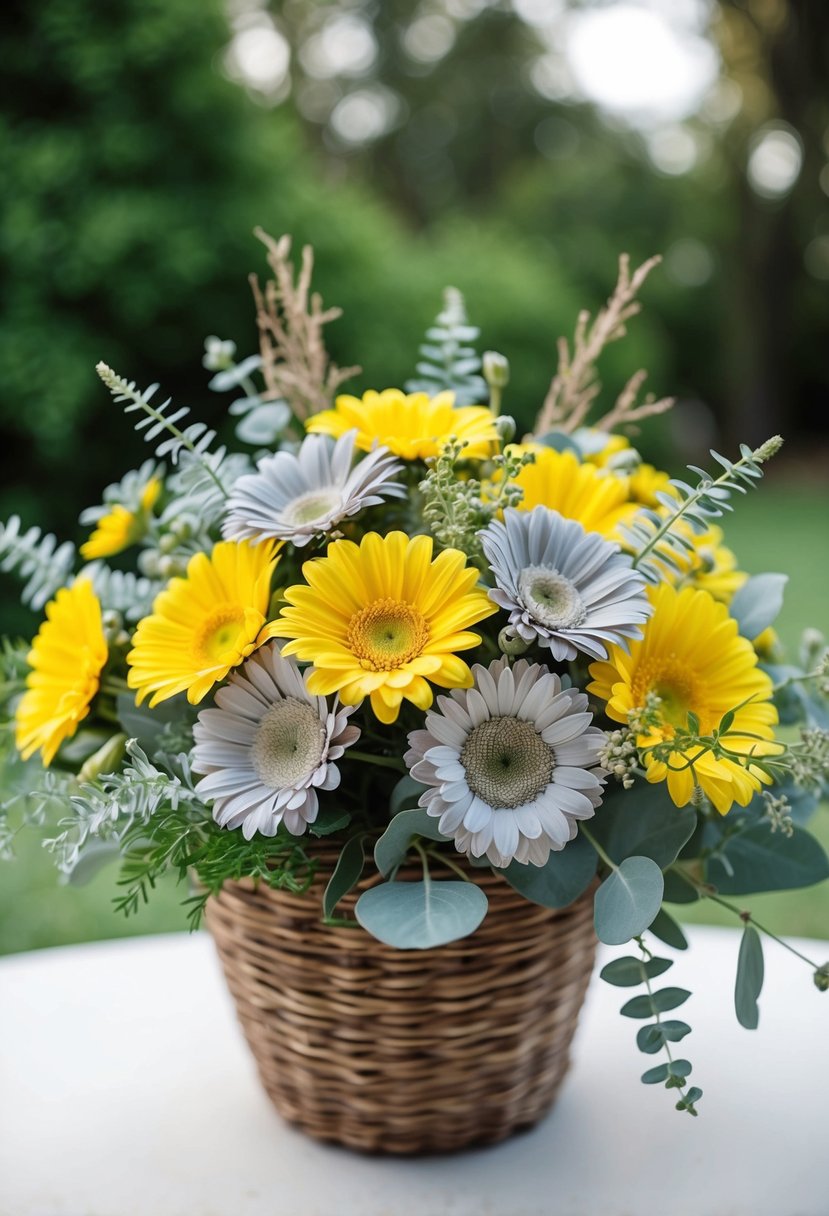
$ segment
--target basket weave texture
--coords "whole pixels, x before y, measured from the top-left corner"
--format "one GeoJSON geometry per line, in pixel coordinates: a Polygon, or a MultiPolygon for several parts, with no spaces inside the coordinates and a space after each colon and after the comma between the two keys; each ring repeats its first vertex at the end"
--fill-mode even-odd
{"type": "MultiPolygon", "coordinates": [[[[321,922],[321,896],[337,855],[323,846],[313,886],[300,896],[243,881],[226,883],[220,895],[209,899],[207,917],[246,1038],[254,1055],[264,1087],[281,1115],[315,1138],[370,1152],[404,1154],[447,1152],[498,1141],[535,1123],[549,1110],[569,1065],[569,1049],[596,954],[591,891],[561,912],[531,904],[489,870],[469,868],[467,873],[488,894],[489,910],[479,930],[465,939],[431,950],[402,951],[379,943],[358,926],[327,926],[321,922]]],[[[351,916],[357,895],[376,880],[365,880],[338,906],[337,917],[351,916]]],[[[401,869],[398,879],[420,877],[401,869]]]]}

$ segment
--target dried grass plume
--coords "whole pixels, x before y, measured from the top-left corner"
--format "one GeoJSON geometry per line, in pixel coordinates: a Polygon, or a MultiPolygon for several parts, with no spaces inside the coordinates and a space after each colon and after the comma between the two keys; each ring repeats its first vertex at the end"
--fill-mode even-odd
{"type": "Polygon", "coordinates": [[[273,277],[266,282],[263,289],[256,274],[249,276],[257,311],[263,376],[266,385],[265,400],[286,399],[299,422],[332,405],[338,386],[360,372],[360,367],[339,368],[328,356],[322,334],[324,325],[340,316],[342,310],[337,307],[324,308],[319,293],[311,291],[313,252],[310,246],[303,247],[298,278],[291,257],[291,238],[284,234],[277,242],[259,227],[253,231],[268,249],[267,258],[273,277]]]}

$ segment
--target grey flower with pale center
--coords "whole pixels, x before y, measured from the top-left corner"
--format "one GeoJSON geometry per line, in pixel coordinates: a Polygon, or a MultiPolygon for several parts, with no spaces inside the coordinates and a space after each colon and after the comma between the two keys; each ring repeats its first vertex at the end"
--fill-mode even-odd
{"type": "Polygon", "coordinates": [[[328,704],[326,698],[309,694],[303,675],[293,660],[283,657],[276,643],[260,648],[215,696],[215,707],[202,710],[194,727],[195,746],[192,757],[192,769],[203,775],[194,788],[212,806],[214,819],[221,827],[241,828],[246,840],[258,832],[266,836],[274,836],[281,822],[290,834],[301,835],[318,814],[318,790],[334,790],[341,781],[336,762],[359,737],[360,729],[347,723],[354,708],[328,704]]]}
{"type": "Polygon", "coordinates": [[[450,695],[437,697],[437,707],[426,714],[425,729],[411,731],[405,760],[413,778],[428,787],[419,799],[444,836],[452,837],[460,853],[486,858],[498,868],[514,861],[541,866],[576,835],[578,821],[592,817],[601,800],[605,771],[598,766],[599,755],[607,740],[604,732],[593,726],[587,696],[574,688],[562,688],[560,677],[544,666],[520,660],[511,666],[505,656],[486,667],[473,665],[473,688],[453,690],[450,695]]]}
{"type": "Polygon", "coordinates": [[[326,435],[307,435],[296,454],[283,451],[263,458],[257,465],[257,472],[241,476],[233,486],[222,531],[226,539],[245,540],[282,539],[302,547],[316,535],[329,533],[343,520],[387,498],[405,496],[405,488],[393,479],[402,466],[385,447],[376,447],[354,465],[356,430],[351,430],[335,441],[326,435]]]}
{"type": "Polygon", "coordinates": [[[652,612],[643,577],[633,568],[631,558],[621,552],[619,546],[596,533],[587,533],[581,524],[542,505],[528,512],[509,508],[504,511],[504,522],[493,521],[479,535],[497,585],[489,594],[492,600],[510,613],[510,628],[524,642],[549,648],[555,660],[575,660],[579,649],[594,659],[606,659],[608,643],[626,646],[626,640],[642,638],[641,627],[652,612]]]}

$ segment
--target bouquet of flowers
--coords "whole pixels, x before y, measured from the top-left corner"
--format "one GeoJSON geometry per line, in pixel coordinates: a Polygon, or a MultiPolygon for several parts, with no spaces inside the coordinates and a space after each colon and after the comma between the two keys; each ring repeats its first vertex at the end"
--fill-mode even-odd
{"type": "MultiPolygon", "coordinates": [[[[2,688],[8,777],[0,818],[0,842],[8,849],[18,818],[60,826],[47,843],[68,878],[79,880],[113,855],[121,859],[119,909],[133,912],[166,870],[185,880],[192,924],[224,882],[245,877],[297,893],[308,888],[315,870],[314,838],[342,847],[318,915],[341,925],[336,906],[369,868],[378,876],[356,903],[356,919],[366,932],[400,950],[436,947],[476,931],[488,908],[468,866],[491,867],[528,900],[560,909],[594,888],[596,935],[607,944],[636,943],[637,952],[613,961],[601,973],[612,985],[644,987],[621,1011],[644,1020],[637,1046],[664,1059],[641,1078],[676,1090],[678,1108],[694,1114],[701,1093],[675,1046],[691,1028],[667,1014],[685,1002],[687,990],[652,985],[672,964],[655,953],[657,940],[682,950],[686,939],[663,905],[715,899],[743,922],[734,1001],[741,1024],[756,1027],[763,972],[760,925],[732,896],[817,883],[829,875],[826,853],[803,825],[823,791],[829,755],[829,663],[823,637],[807,632],[797,664],[784,658],[772,628],[787,578],[742,574],[717,522],[758,481],[780,438],[677,480],[643,462],[629,437],[638,421],[673,404],[640,396],[645,373],[637,372],[602,416],[596,361],[606,344],[622,336],[654,258],[633,273],[623,257],[615,291],[594,318],[581,314],[572,341],[560,341],[558,366],[532,432],[517,442],[515,421],[501,411],[510,373],[506,357],[478,351],[460,294],[450,288],[406,390],[340,392],[359,369],[336,367],[325,351],[322,328],[339,314],[311,291],[312,253],[292,264],[289,239],[265,240],[273,278],[254,289],[261,351],[237,362],[234,344],[208,337],[204,359],[212,390],[231,393],[237,443],[231,450],[208,428],[100,363],[98,375],[153,448],[149,460],[111,486],[80,521],[93,527],[80,551],[12,518],[0,532],[0,565],[25,579],[24,602],[46,614],[33,643],[4,643],[2,688]],[[423,867],[421,881],[395,880],[406,859],[423,867]],[[129,550],[135,569],[109,560],[129,550]]],[[[829,968],[810,963],[819,988],[829,987],[829,968]]]]}

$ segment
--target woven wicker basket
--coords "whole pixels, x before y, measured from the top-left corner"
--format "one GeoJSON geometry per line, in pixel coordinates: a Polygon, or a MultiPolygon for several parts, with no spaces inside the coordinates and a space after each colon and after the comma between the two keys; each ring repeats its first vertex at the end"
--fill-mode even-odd
{"type": "MultiPolygon", "coordinates": [[[[593,964],[592,892],[560,912],[529,903],[489,870],[467,870],[489,897],[489,913],[475,934],[444,947],[422,951],[401,951],[382,945],[357,926],[330,927],[321,923],[321,895],[337,854],[323,848],[313,887],[301,897],[244,882],[226,884],[219,897],[209,900],[207,915],[244,1033],[253,1052],[265,1088],[281,1115],[314,1137],[364,1151],[397,1154],[445,1152],[498,1141],[537,1122],[550,1108],[569,1064],[569,1049],[593,964]]],[[[372,883],[366,880],[338,906],[338,917],[351,915],[357,893],[372,883]]]]}

